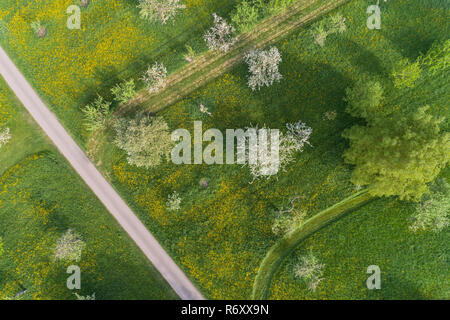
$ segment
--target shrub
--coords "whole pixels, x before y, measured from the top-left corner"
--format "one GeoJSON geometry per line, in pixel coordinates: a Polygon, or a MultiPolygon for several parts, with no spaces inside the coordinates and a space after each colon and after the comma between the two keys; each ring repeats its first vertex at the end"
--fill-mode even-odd
{"type": "Polygon", "coordinates": [[[256,6],[252,5],[247,1],[242,1],[244,2],[239,3],[231,17],[231,20],[236,27],[239,32],[246,32],[252,29],[254,25],[258,22],[259,16],[258,8],[256,6]]]}
{"type": "Polygon", "coordinates": [[[116,101],[120,103],[125,104],[129,102],[136,95],[135,84],[133,79],[129,80],[117,85],[111,89],[111,92],[114,96],[116,101]]]}
{"type": "Polygon", "coordinates": [[[293,210],[287,213],[279,214],[279,216],[275,218],[274,222],[272,226],[272,232],[276,235],[281,236],[293,230],[297,227],[303,222],[307,212],[294,208],[293,210]]]}
{"type": "Polygon", "coordinates": [[[339,13],[338,13],[325,20],[320,21],[318,24],[311,32],[316,43],[322,47],[324,46],[328,35],[336,33],[341,34],[347,30],[345,23],[346,19],[339,13]],[[327,28],[326,24],[330,25],[327,28]]]}
{"type": "Polygon", "coordinates": [[[37,20],[31,23],[31,29],[35,32],[38,37],[43,38],[46,36],[47,32],[46,28],[43,26],[39,20],[37,20]]]}
{"type": "Polygon", "coordinates": [[[356,82],[353,87],[346,89],[346,96],[344,100],[348,103],[346,110],[348,113],[355,117],[361,117],[366,119],[371,117],[375,115],[378,107],[380,106],[384,99],[383,95],[384,91],[382,86],[379,82],[374,80],[367,76],[361,76],[356,82]]]}
{"type": "Polygon", "coordinates": [[[324,26],[322,22],[318,24],[311,32],[315,42],[322,47],[325,45],[325,42],[328,35],[328,32],[326,31],[324,26]]]}
{"type": "Polygon", "coordinates": [[[186,44],[185,47],[187,52],[186,53],[184,56],[185,60],[188,62],[192,62],[194,59],[196,55],[196,54],[194,50],[191,46],[186,44]]]}
{"type": "Polygon", "coordinates": [[[0,131],[0,148],[7,143],[11,139],[10,130],[11,129],[7,128],[3,131],[0,131]]]}
{"type": "Polygon", "coordinates": [[[91,104],[85,106],[82,111],[84,113],[84,117],[85,125],[88,131],[92,132],[101,129],[105,128],[108,122],[111,118],[111,113],[110,109],[111,103],[106,101],[101,96],[97,96],[99,97],[91,104]]]}
{"type": "Polygon", "coordinates": [[[181,207],[181,198],[179,195],[175,190],[173,193],[169,195],[166,204],[166,206],[169,211],[178,211],[181,207]]]}

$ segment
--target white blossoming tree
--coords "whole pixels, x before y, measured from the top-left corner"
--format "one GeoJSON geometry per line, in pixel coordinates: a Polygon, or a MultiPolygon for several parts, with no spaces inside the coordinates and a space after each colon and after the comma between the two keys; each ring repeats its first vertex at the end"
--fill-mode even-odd
{"type": "Polygon", "coordinates": [[[167,70],[165,66],[161,63],[155,62],[154,66],[149,66],[147,70],[141,78],[146,85],[148,89],[149,93],[155,93],[159,91],[164,88],[166,84],[165,80],[167,76],[167,70]]]}
{"type": "Polygon", "coordinates": [[[226,20],[219,16],[215,13],[213,13],[214,21],[214,25],[205,33],[204,38],[206,42],[209,49],[218,51],[227,52],[235,43],[237,39],[233,35],[235,28],[229,24],[228,24],[226,20]]]}
{"type": "Polygon", "coordinates": [[[318,257],[317,259],[311,251],[309,254],[305,255],[300,258],[300,264],[296,265],[294,270],[295,276],[307,283],[308,287],[311,291],[315,291],[320,282],[324,279],[322,278],[324,265],[320,263],[318,257]]]}
{"type": "Polygon", "coordinates": [[[178,211],[181,207],[181,198],[177,192],[175,190],[173,193],[169,195],[167,200],[166,205],[169,211],[178,211]]]}
{"type": "MultiPolygon", "coordinates": [[[[294,160],[295,153],[302,152],[305,144],[310,145],[309,140],[310,136],[312,133],[312,129],[302,122],[299,121],[295,123],[287,123],[286,126],[287,130],[286,133],[279,132],[278,149],[278,159],[274,158],[273,155],[268,156],[265,149],[272,150],[271,139],[267,138],[267,148],[258,145],[258,153],[252,153],[246,150],[249,168],[254,180],[264,177],[269,178],[274,175],[275,175],[289,163],[294,160]],[[275,160],[278,163],[274,163],[275,160]]],[[[271,129],[263,128],[267,133],[267,137],[271,137],[272,134],[271,129]]],[[[257,128],[253,128],[259,132],[262,132],[257,128]]]]}
{"type": "Polygon", "coordinates": [[[270,86],[275,82],[279,82],[282,78],[278,68],[280,62],[282,61],[280,53],[276,47],[272,47],[267,50],[254,49],[245,55],[245,60],[248,65],[249,69],[250,75],[248,82],[249,87],[253,90],[259,89],[264,86],[270,86]]]}
{"type": "Polygon", "coordinates": [[[140,0],[138,7],[140,10],[140,15],[142,19],[148,20],[152,22],[160,22],[165,25],[167,22],[175,17],[179,10],[187,8],[186,6],[181,4],[179,0],[140,0]]]}
{"type": "Polygon", "coordinates": [[[54,258],[57,260],[69,261],[73,261],[78,262],[81,258],[82,252],[86,245],[84,241],[81,238],[81,236],[75,233],[69,228],[66,233],[60,237],[57,241],[54,253],[54,258]]]}
{"type": "Polygon", "coordinates": [[[413,217],[413,224],[409,227],[413,232],[428,230],[438,232],[450,226],[450,184],[444,179],[438,179],[435,184],[430,187],[431,193],[424,196],[422,200],[416,207],[416,211],[413,217]]]}
{"type": "Polygon", "coordinates": [[[0,130],[0,148],[4,145],[11,139],[10,130],[11,129],[7,128],[3,131],[0,130]]]}

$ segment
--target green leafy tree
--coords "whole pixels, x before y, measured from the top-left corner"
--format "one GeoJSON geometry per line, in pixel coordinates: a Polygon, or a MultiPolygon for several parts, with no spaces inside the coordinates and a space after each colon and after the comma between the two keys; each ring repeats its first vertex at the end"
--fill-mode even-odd
{"type": "Polygon", "coordinates": [[[110,109],[111,103],[106,101],[101,96],[97,96],[99,97],[91,104],[85,106],[82,111],[84,115],[84,119],[87,130],[91,132],[104,128],[107,124],[111,117],[111,111],[110,109]]]}
{"type": "Polygon", "coordinates": [[[378,81],[374,80],[367,76],[361,76],[356,82],[354,86],[346,89],[346,96],[344,100],[348,103],[346,110],[348,113],[355,117],[369,118],[375,115],[378,109],[381,105],[384,99],[383,94],[383,87],[378,81]]]}
{"type": "Polygon", "coordinates": [[[252,29],[254,25],[258,22],[259,17],[259,13],[258,8],[247,1],[243,1],[237,5],[236,10],[231,16],[231,20],[236,27],[239,32],[246,32],[252,29]]]}
{"type": "Polygon", "coordinates": [[[422,71],[420,66],[420,62],[418,61],[411,63],[406,59],[401,59],[396,65],[392,73],[394,84],[395,87],[400,89],[405,87],[409,88],[413,87],[416,81],[420,76],[422,71]]]}
{"type": "Polygon", "coordinates": [[[116,86],[111,89],[111,92],[114,96],[116,101],[120,103],[124,104],[128,103],[131,99],[133,99],[136,94],[135,84],[133,79],[130,79],[130,80],[116,85],[116,86]]]}
{"type": "Polygon", "coordinates": [[[120,149],[126,151],[128,158],[128,163],[134,165],[147,168],[156,166],[160,164],[164,155],[167,159],[174,145],[167,123],[160,117],[139,117],[136,119],[127,120],[123,119],[116,123],[116,136],[114,142],[120,149]]]}
{"type": "Polygon", "coordinates": [[[361,126],[357,125],[345,131],[343,136],[350,140],[350,148],[344,152],[344,158],[347,163],[355,165],[351,180],[356,185],[370,185],[370,193],[374,196],[398,196],[402,199],[411,200],[419,200],[428,190],[427,183],[433,181],[450,160],[450,133],[440,133],[440,126],[442,119],[436,119],[427,113],[428,105],[405,115],[401,114],[395,114],[388,117],[377,116],[369,122],[367,126],[361,126]]]}
{"type": "Polygon", "coordinates": [[[431,73],[435,75],[436,73],[440,71],[444,72],[448,72],[450,67],[450,39],[443,42],[435,42],[430,49],[426,55],[420,58],[421,65],[429,69],[431,73]]]}

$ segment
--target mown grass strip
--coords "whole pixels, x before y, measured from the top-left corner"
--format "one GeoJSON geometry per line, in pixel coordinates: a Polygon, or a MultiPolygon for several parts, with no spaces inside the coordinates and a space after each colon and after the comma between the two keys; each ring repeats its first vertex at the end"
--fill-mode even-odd
{"type": "Polygon", "coordinates": [[[268,298],[270,291],[271,282],[274,275],[285,258],[294,251],[297,246],[308,237],[330,223],[342,217],[346,214],[358,208],[373,198],[368,191],[368,188],[356,193],[315,215],[307,220],[298,227],[286,235],[274,245],[270,249],[261,264],[255,279],[252,295],[252,299],[260,300],[268,298]]]}

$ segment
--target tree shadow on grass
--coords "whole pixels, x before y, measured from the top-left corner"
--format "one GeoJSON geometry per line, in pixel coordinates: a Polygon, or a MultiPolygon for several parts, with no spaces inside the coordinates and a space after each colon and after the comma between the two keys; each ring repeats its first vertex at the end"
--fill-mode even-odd
{"type": "MultiPolygon", "coordinates": [[[[267,123],[274,122],[269,119],[278,119],[280,125],[285,125],[283,123],[301,120],[313,128],[317,128],[323,125],[323,114],[328,111],[335,110],[340,114],[344,114],[345,104],[343,100],[345,93],[345,89],[352,84],[351,80],[333,67],[327,64],[320,63],[308,64],[297,62],[291,65],[295,69],[288,72],[281,70],[281,72],[284,76],[280,83],[275,85],[269,89],[263,89],[273,91],[269,94],[263,94],[265,119],[267,123]]],[[[339,126],[338,121],[333,124],[339,126]]]]}
{"type": "Polygon", "coordinates": [[[420,55],[427,52],[431,47],[434,42],[439,40],[438,38],[432,35],[428,35],[426,36],[417,32],[417,28],[413,27],[406,27],[394,33],[386,33],[385,36],[391,43],[393,47],[397,48],[402,55],[407,58],[411,61],[415,61],[420,55]]]}
{"type": "Polygon", "coordinates": [[[421,290],[413,283],[411,281],[394,276],[387,275],[383,278],[382,276],[381,289],[368,290],[367,299],[397,300],[422,300],[427,299],[421,290]]]}
{"type": "Polygon", "coordinates": [[[342,38],[339,42],[339,50],[342,56],[345,57],[363,73],[377,74],[382,75],[387,75],[390,73],[382,65],[379,58],[372,52],[368,50],[356,42],[352,40],[346,38],[342,38]]]}

